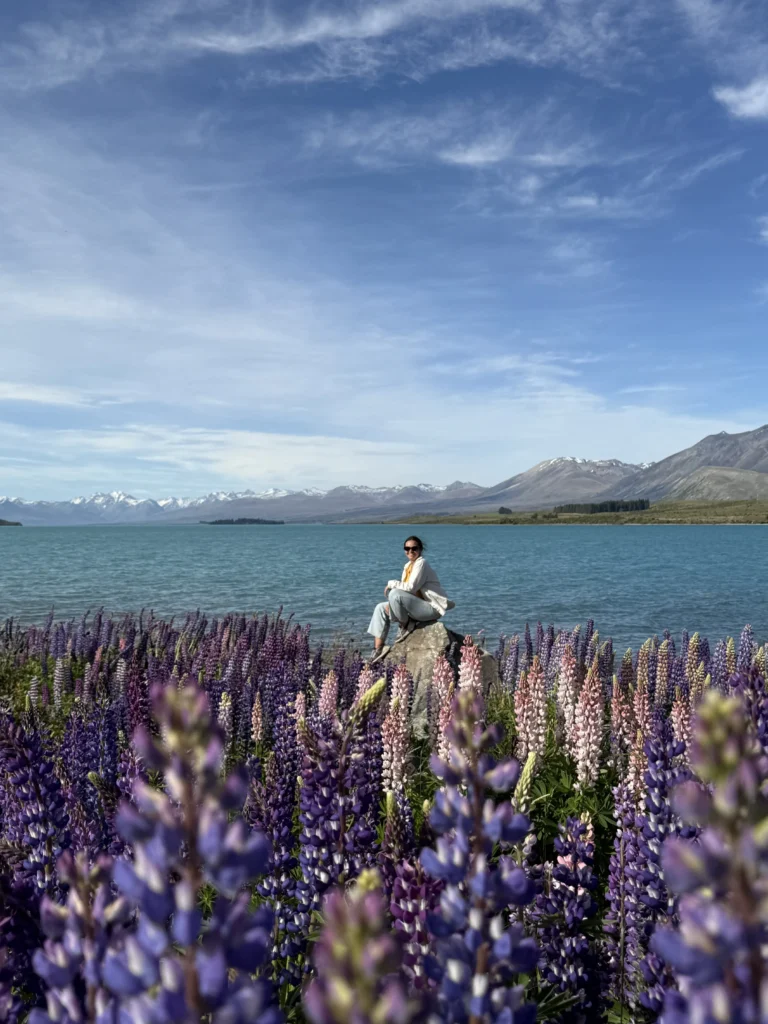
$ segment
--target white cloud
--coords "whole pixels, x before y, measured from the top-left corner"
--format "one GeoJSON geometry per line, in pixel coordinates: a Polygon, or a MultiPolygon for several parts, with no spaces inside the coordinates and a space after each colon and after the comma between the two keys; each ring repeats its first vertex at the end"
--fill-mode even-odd
{"type": "Polygon", "coordinates": [[[762,243],[768,244],[768,216],[763,216],[758,219],[758,228],[759,238],[762,243]]]}
{"type": "Polygon", "coordinates": [[[0,402],[19,402],[58,406],[80,406],[88,404],[83,394],[75,389],[42,385],[37,385],[33,383],[17,383],[0,380],[0,402]]]}
{"type": "Polygon", "coordinates": [[[713,94],[718,101],[723,104],[732,116],[741,119],[768,119],[768,75],[756,79],[744,87],[722,86],[714,89],[713,94]]]}

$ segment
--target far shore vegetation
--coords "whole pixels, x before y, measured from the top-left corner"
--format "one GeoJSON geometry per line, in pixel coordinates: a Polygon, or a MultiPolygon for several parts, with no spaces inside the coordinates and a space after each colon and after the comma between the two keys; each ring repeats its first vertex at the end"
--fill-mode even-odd
{"type": "Polygon", "coordinates": [[[236,518],[232,519],[221,519],[210,521],[200,521],[202,525],[284,525],[284,521],[280,520],[274,520],[259,518],[236,518]]]}
{"type": "Polygon", "coordinates": [[[768,500],[743,500],[710,502],[660,502],[644,509],[615,512],[565,512],[549,509],[532,511],[512,510],[502,507],[497,511],[455,515],[425,515],[405,517],[396,521],[411,524],[521,525],[570,525],[574,524],[637,525],[708,525],[768,524],[768,500]]]}
{"type": "Polygon", "coordinates": [[[0,518],[0,527],[5,526],[21,526],[22,524],[20,522],[8,521],[0,518]]]}

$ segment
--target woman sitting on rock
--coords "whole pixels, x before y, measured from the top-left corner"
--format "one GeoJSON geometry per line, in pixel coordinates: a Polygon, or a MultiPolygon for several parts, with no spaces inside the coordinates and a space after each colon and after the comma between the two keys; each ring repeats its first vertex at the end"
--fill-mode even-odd
{"type": "Polygon", "coordinates": [[[455,607],[455,602],[448,599],[435,572],[423,556],[424,545],[418,537],[412,536],[405,541],[404,549],[408,558],[400,580],[389,580],[384,592],[388,600],[380,603],[375,607],[368,631],[374,638],[374,654],[371,665],[384,657],[392,649],[386,645],[386,640],[393,617],[400,627],[395,644],[402,641],[421,623],[435,622],[449,609],[455,607]]]}

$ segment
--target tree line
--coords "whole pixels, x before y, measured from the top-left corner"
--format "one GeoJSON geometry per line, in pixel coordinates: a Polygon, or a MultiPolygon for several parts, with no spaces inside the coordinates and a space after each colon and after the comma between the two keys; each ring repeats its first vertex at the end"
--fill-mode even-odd
{"type": "Polygon", "coordinates": [[[633,499],[631,500],[611,500],[595,503],[572,503],[556,506],[552,509],[555,513],[590,514],[645,511],[650,508],[650,499],[633,499]]]}

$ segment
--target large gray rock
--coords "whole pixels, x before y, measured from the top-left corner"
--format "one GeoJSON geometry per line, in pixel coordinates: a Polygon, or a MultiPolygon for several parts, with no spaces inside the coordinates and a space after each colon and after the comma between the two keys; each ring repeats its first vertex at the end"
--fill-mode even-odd
{"type": "MultiPolygon", "coordinates": [[[[464,635],[451,631],[439,622],[420,625],[401,643],[394,645],[379,665],[386,663],[399,664],[404,660],[407,668],[414,680],[414,693],[411,718],[412,731],[418,737],[426,737],[428,729],[428,693],[436,660],[439,655],[443,654],[457,671],[464,635]]],[[[487,694],[492,685],[498,682],[497,660],[487,651],[482,650],[481,658],[483,690],[487,694]]]]}

